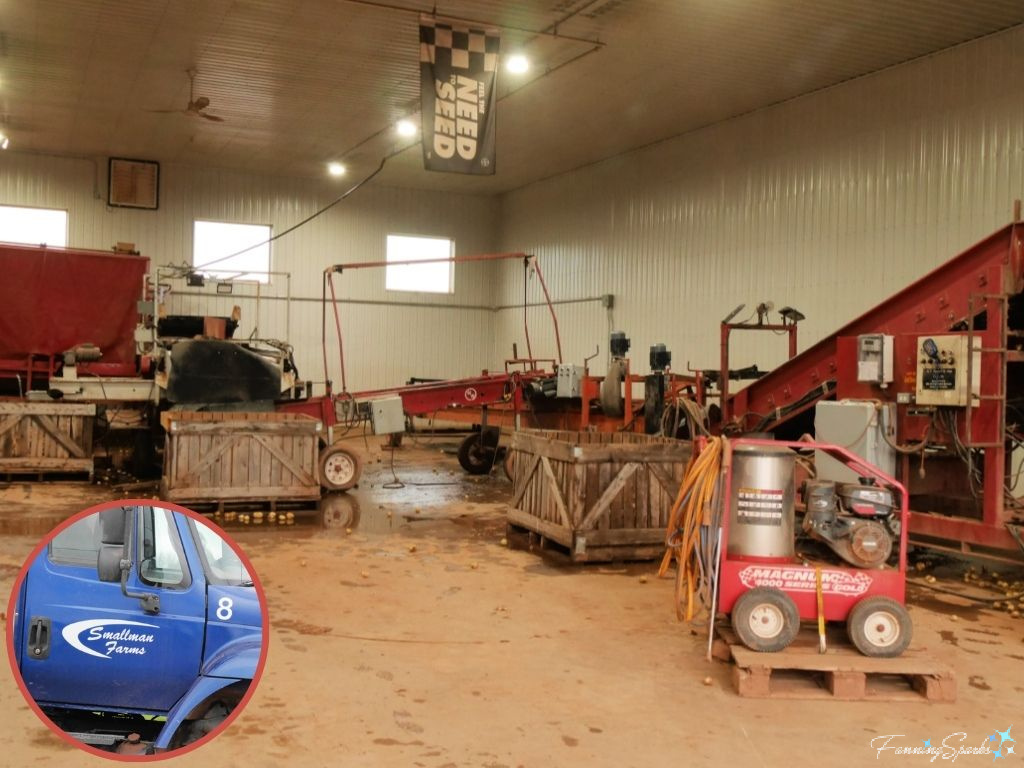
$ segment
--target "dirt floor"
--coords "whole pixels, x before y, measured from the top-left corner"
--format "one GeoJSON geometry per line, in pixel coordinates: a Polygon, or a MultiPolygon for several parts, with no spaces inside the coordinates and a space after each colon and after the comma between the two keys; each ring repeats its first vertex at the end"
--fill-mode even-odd
{"type": "MultiPolygon", "coordinates": [[[[565,566],[501,544],[510,485],[500,471],[482,479],[464,476],[452,456],[442,452],[450,443],[409,445],[396,452],[396,471],[405,488],[384,488],[393,478],[387,459],[372,443],[362,485],[327,515],[291,526],[225,524],[250,555],[268,595],[272,637],[266,671],[248,708],[216,742],[176,759],[176,764],[202,766],[420,766],[424,768],[546,766],[642,766],[736,764],[754,766],[902,764],[907,756],[875,751],[873,738],[899,733],[890,746],[952,743],[963,732],[966,746],[980,745],[989,734],[1019,723],[1024,692],[1024,620],[922,587],[911,589],[916,646],[948,660],[956,670],[959,700],[953,704],[754,700],[739,698],[732,690],[728,665],[704,660],[706,633],[675,621],[671,581],[654,578],[655,564],[565,566]]],[[[5,597],[25,556],[45,531],[69,514],[119,495],[109,488],[73,483],[13,483],[0,489],[0,590],[5,597]]],[[[37,721],[11,679],[0,686],[0,721],[4,722],[6,765],[61,766],[104,763],[67,745],[37,721]]],[[[964,589],[961,578],[940,573],[936,586],[964,589]]],[[[993,755],[963,755],[958,763],[992,762],[993,755]]],[[[1024,720],[1018,727],[1024,755],[1024,720]]],[[[929,756],[908,756],[917,764],[929,756]]]]}

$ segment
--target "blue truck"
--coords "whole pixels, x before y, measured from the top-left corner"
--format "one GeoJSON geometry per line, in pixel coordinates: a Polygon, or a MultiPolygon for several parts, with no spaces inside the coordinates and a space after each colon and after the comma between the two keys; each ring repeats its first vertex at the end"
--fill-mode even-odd
{"type": "Polygon", "coordinates": [[[262,607],[251,576],[236,553],[214,529],[186,514],[158,506],[117,506],[83,517],[57,534],[31,563],[19,590],[12,628],[15,659],[27,692],[46,716],[71,737],[98,749],[123,753],[156,753],[190,744],[215,729],[243,699],[258,668],[263,646],[262,607]]]}

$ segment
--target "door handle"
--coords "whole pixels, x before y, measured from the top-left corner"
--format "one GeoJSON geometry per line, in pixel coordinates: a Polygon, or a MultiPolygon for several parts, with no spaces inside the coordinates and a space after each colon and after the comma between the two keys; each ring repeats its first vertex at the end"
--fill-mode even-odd
{"type": "Polygon", "coordinates": [[[34,617],[30,620],[27,653],[29,658],[40,660],[45,660],[49,656],[51,641],[51,619],[44,617],[34,617]]]}

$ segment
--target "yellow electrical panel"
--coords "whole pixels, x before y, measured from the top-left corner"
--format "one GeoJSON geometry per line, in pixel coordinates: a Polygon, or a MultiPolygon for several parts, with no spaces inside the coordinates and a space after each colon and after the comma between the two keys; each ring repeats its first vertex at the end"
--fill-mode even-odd
{"type": "Polygon", "coordinates": [[[918,337],[917,350],[916,402],[920,405],[955,406],[964,406],[968,405],[967,370],[967,337],[963,335],[936,335],[918,337]]]}

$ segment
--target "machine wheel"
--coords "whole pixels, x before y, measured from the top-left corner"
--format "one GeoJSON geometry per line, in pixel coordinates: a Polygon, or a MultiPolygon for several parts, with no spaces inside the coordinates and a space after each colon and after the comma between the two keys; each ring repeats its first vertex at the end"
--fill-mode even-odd
{"type": "Polygon", "coordinates": [[[908,646],[912,638],[912,621],[905,607],[893,599],[882,596],[874,596],[862,600],[855,605],[847,619],[847,629],[849,637],[854,646],[864,655],[872,657],[895,657],[900,655],[908,646]]]}
{"type": "Polygon", "coordinates": [[[752,650],[760,652],[777,652],[786,648],[797,635],[800,624],[799,612],[793,600],[779,589],[766,587],[756,587],[746,592],[738,598],[733,608],[731,618],[733,628],[743,644],[752,650]]]}
{"type": "Polygon", "coordinates": [[[488,474],[497,462],[498,445],[500,430],[490,428],[470,435],[460,444],[458,451],[458,459],[460,464],[467,473],[474,475],[481,475],[488,474]]]}
{"type": "Polygon", "coordinates": [[[361,462],[358,456],[344,448],[334,446],[326,449],[321,453],[320,466],[321,486],[328,491],[342,491],[350,489],[357,484],[361,473],[361,462]]]}

